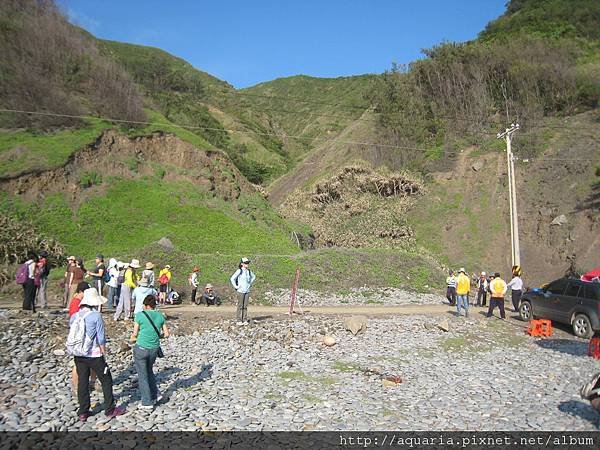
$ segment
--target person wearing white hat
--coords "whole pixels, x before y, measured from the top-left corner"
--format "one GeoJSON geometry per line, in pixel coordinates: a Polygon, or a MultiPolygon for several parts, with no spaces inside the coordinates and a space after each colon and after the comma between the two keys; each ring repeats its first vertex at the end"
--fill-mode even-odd
{"type": "Polygon", "coordinates": [[[238,297],[238,301],[236,314],[237,320],[237,325],[247,325],[249,322],[247,314],[247,311],[251,287],[256,277],[254,273],[249,269],[250,259],[243,257],[240,261],[238,270],[231,276],[230,281],[237,293],[238,297]]]}
{"type": "Polygon", "coordinates": [[[123,414],[125,410],[116,406],[113,394],[113,380],[104,356],[106,352],[106,339],[103,318],[97,309],[109,300],[101,296],[95,288],[89,288],[84,291],[79,311],[72,316],[70,320],[71,326],[82,317],[85,323],[85,333],[92,343],[91,348],[85,356],[73,356],[78,377],[77,389],[79,408],[78,413],[80,421],[85,422],[92,414],[90,410],[90,396],[89,387],[90,371],[94,371],[101,383],[103,392],[105,415],[110,418],[123,414]]]}
{"type": "Polygon", "coordinates": [[[477,281],[477,293],[476,306],[481,307],[485,307],[487,300],[487,292],[489,283],[485,271],[482,271],[477,281]]]}
{"type": "Polygon", "coordinates": [[[221,301],[218,295],[214,290],[213,285],[209,283],[205,287],[204,292],[202,298],[205,303],[207,307],[212,304],[216,306],[220,305],[221,301]]]}
{"type": "Polygon", "coordinates": [[[108,299],[109,307],[116,308],[117,303],[118,299],[117,297],[118,287],[118,275],[119,277],[118,263],[115,258],[110,258],[109,261],[107,270],[109,275],[108,288],[108,299]]]}
{"type": "Polygon", "coordinates": [[[124,315],[124,320],[127,321],[130,319],[131,311],[131,300],[132,292],[137,286],[139,280],[139,276],[136,271],[140,266],[139,260],[135,259],[132,259],[124,275],[124,280],[121,286],[121,291],[118,305],[113,318],[117,322],[122,312],[124,315]]]}
{"type": "Polygon", "coordinates": [[[468,312],[469,304],[468,297],[470,290],[470,280],[466,273],[464,268],[459,268],[459,274],[457,278],[457,285],[456,289],[457,297],[457,301],[456,305],[457,309],[457,315],[460,316],[462,307],[465,311],[465,317],[468,317],[468,312]]]}
{"type": "Polygon", "coordinates": [[[132,301],[134,305],[134,317],[139,312],[143,311],[143,303],[145,298],[150,295],[157,296],[158,292],[150,285],[148,277],[142,276],[138,282],[138,286],[133,290],[132,297],[132,301]]]}

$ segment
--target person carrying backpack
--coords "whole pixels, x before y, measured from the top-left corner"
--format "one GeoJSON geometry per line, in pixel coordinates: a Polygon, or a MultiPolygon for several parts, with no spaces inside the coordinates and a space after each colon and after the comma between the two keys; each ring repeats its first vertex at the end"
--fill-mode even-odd
{"type": "Polygon", "coordinates": [[[169,293],[170,281],[172,276],[171,271],[171,266],[167,264],[159,273],[158,281],[159,283],[159,304],[164,305],[166,300],[169,293]]]}
{"type": "Polygon", "coordinates": [[[155,275],[153,270],[155,265],[151,262],[146,262],[145,267],[146,268],[142,271],[141,278],[146,277],[148,280],[148,284],[149,286],[154,288],[155,282],[155,275]]]}
{"type": "Polygon", "coordinates": [[[197,289],[199,285],[198,277],[199,267],[194,265],[193,269],[188,278],[188,282],[191,287],[191,302],[194,304],[200,304],[200,302],[196,303],[196,301],[197,289]]]}
{"type": "Polygon", "coordinates": [[[73,356],[78,378],[77,394],[79,406],[78,412],[79,420],[85,422],[93,414],[90,410],[90,394],[89,390],[90,372],[94,371],[100,381],[103,390],[105,415],[110,418],[124,414],[125,410],[116,406],[113,394],[113,380],[108,366],[105,359],[106,349],[106,339],[103,318],[97,309],[109,300],[101,296],[95,288],[89,288],[84,291],[80,306],[80,310],[71,317],[69,335],[67,339],[67,352],[73,356]]]}
{"type": "Polygon", "coordinates": [[[249,269],[250,259],[243,257],[240,262],[238,270],[231,276],[230,281],[237,293],[238,299],[236,315],[237,319],[237,325],[247,325],[249,322],[247,312],[249,298],[251,287],[256,278],[255,274],[249,269]]]}
{"type": "Polygon", "coordinates": [[[446,279],[447,290],[446,294],[446,298],[448,299],[450,306],[454,306],[456,303],[456,289],[457,279],[454,275],[454,272],[451,270],[449,270],[449,275],[446,279]]]}
{"type": "Polygon", "coordinates": [[[91,271],[87,271],[87,275],[92,277],[93,283],[92,281],[91,285],[96,288],[99,294],[102,295],[105,282],[105,275],[106,267],[104,263],[104,256],[101,254],[97,254],[95,260],[96,266],[93,272],[91,271]]]}
{"type": "Polygon", "coordinates": [[[23,289],[23,310],[30,310],[36,313],[35,304],[36,294],[37,288],[35,279],[38,273],[37,262],[38,262],[38,258],[36,254],[32,252],[28,252],[26,261],[18,267],[16,275],[16,283],[22,285],[23,289]]]}

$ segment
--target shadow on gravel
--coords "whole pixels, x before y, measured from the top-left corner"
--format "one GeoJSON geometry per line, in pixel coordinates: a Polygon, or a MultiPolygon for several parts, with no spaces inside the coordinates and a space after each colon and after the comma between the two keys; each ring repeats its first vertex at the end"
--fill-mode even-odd
{"type": "Polygon", "coordinates": [[[588,421],[597,427],[600,425],[600,414],[590,405],[582,401],[576,400],[568,400],[570,401],[560,402],[558,409],[562,412],[566,413],[572,416],[579,417],[588,421]]]}
{"type": "MultiPolygon", "coordinates": [[[[141,398],[138,386],[138,376],[133,361],[129,368],[122,371],[119,375],[113,382],[113,387],[120,383],[126,382],[130,382],[130,392],[133,392],[125,402],[119,406],[126,408],[130,404],[141,400],[141,398]]],[[[173,375],[182,371],[182,369],[177,367],[168,367],[155,374],[156,381],[160,386],[160,382],[168,380],[173,375]]],[[[124,392],[115,396],[116,400],[128,396],[127,390],[124,390],[124,392]]]]}
{"type": "Polygon", "coordinates": [[[557,351],[563,353],[569,354],[575,356],[586,356],[588,349],[588,343],[584,341],[579,341],[572,339],[540,339],[535,341],[536,345],[546,349],[557,351]]]}
{"type": "Polygon", "coordinates": [[[199,383],[212,377],[213,373],[212,369],[213,365],[211,364],[205,364],[198,372],[191,376],[187,378],[177,380],[172,383],[163,394],[164,398],[163,402],[168,401],[171,396],[175,392],[180,389],[186,389],[190,388],[199,383]]]}
{"type": "Polygon", "coordinates": [[[274,318],[273,317],[272,315],[266,315],[262,316],[257,316],[252,318],[252,320],[257,321],[264,321],[270,319],[274,318]]]}

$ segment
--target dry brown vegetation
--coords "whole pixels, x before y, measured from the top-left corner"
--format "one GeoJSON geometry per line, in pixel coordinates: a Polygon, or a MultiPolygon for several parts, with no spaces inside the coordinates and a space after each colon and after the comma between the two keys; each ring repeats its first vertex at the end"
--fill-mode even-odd
{"type": "MultiPolygon", "coordinates": [[[[10,109],[49,112],[69,115],[90,114],[100,114],[107,117],[131,120],[143,120],[142,100],[129,76],[113,61],[101,55],[92,38],[70,24],[51,0],[3,0],[0,4],[0,106],[10,109]]],[[[31,127],[42,129],[78,125],[80,120],[66,117],[32,116],[21,114],[3,113],[0,117],[1,125],[8,128],[31,127]]]]}
{"type": "Polygon", "coordinates": [[[366,166],[353,165],[342,169],[338,174],[324,182],[317,184],[311,192],[304,192],[299,189],[292,193],[281,207],[281,211],[284,216],[308,224],[313,230],[315,237],[315,246],[320,247],[340,246],[351,247],[402,248],[413,242],[413,231],[406,223],[406,213],[412,204],[414,197],[423,193],[423,182],[416,176],[405,172],[395,173],[378,172],[366,166]]]}

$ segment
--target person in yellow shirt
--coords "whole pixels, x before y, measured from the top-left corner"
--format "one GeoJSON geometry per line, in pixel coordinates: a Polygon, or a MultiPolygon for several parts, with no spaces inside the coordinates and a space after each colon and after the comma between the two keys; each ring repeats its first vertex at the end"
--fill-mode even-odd
{"type": "Polygon", "coordinates": [[[493,279],[490,283],[490,287],[491,295],[489,308],[487,313],[487,317],[491,317],[496,306],[498,306],[500,310],[501,319],[505,319],[504,296],[507,291],[507,285],[505,281],[501,279],[499,273],[495,273],[493,279]]]}
{"type": "Polygon", "coordinates": [[[164,305],[169,293],[170,289],[170,283],[172,275],[171,270],[171,266],[167,264],[159,273],[158,279],[159,287],[159,304],[164,305]]]}
{"type": "Polygon", "coordinates": [[[456,304],[457,310],[457,315],[460,316],[461,314],[461,306],[465,311],[465,317],[468,317],[468,313],[469,303],[468,296],[470,292],[470,280],[466,273],[465,268],[460,268],[458,277],[457,278],[457,284],[456,288],[457,300],[456,304]]]}
{"type": "Polygon", "coordinates": [[[136,271],[140,266],[139,260],[133,258],[124,274],[124,280],[121,286],[121,291],[117,308],[113,317],[114,321],[117,321],[122,313],[124,313],[124,320],[126,321],[130,319],[131,311],[131,300],[133,289],[135,289],[139,280],[139,276],[136,271]]]}

